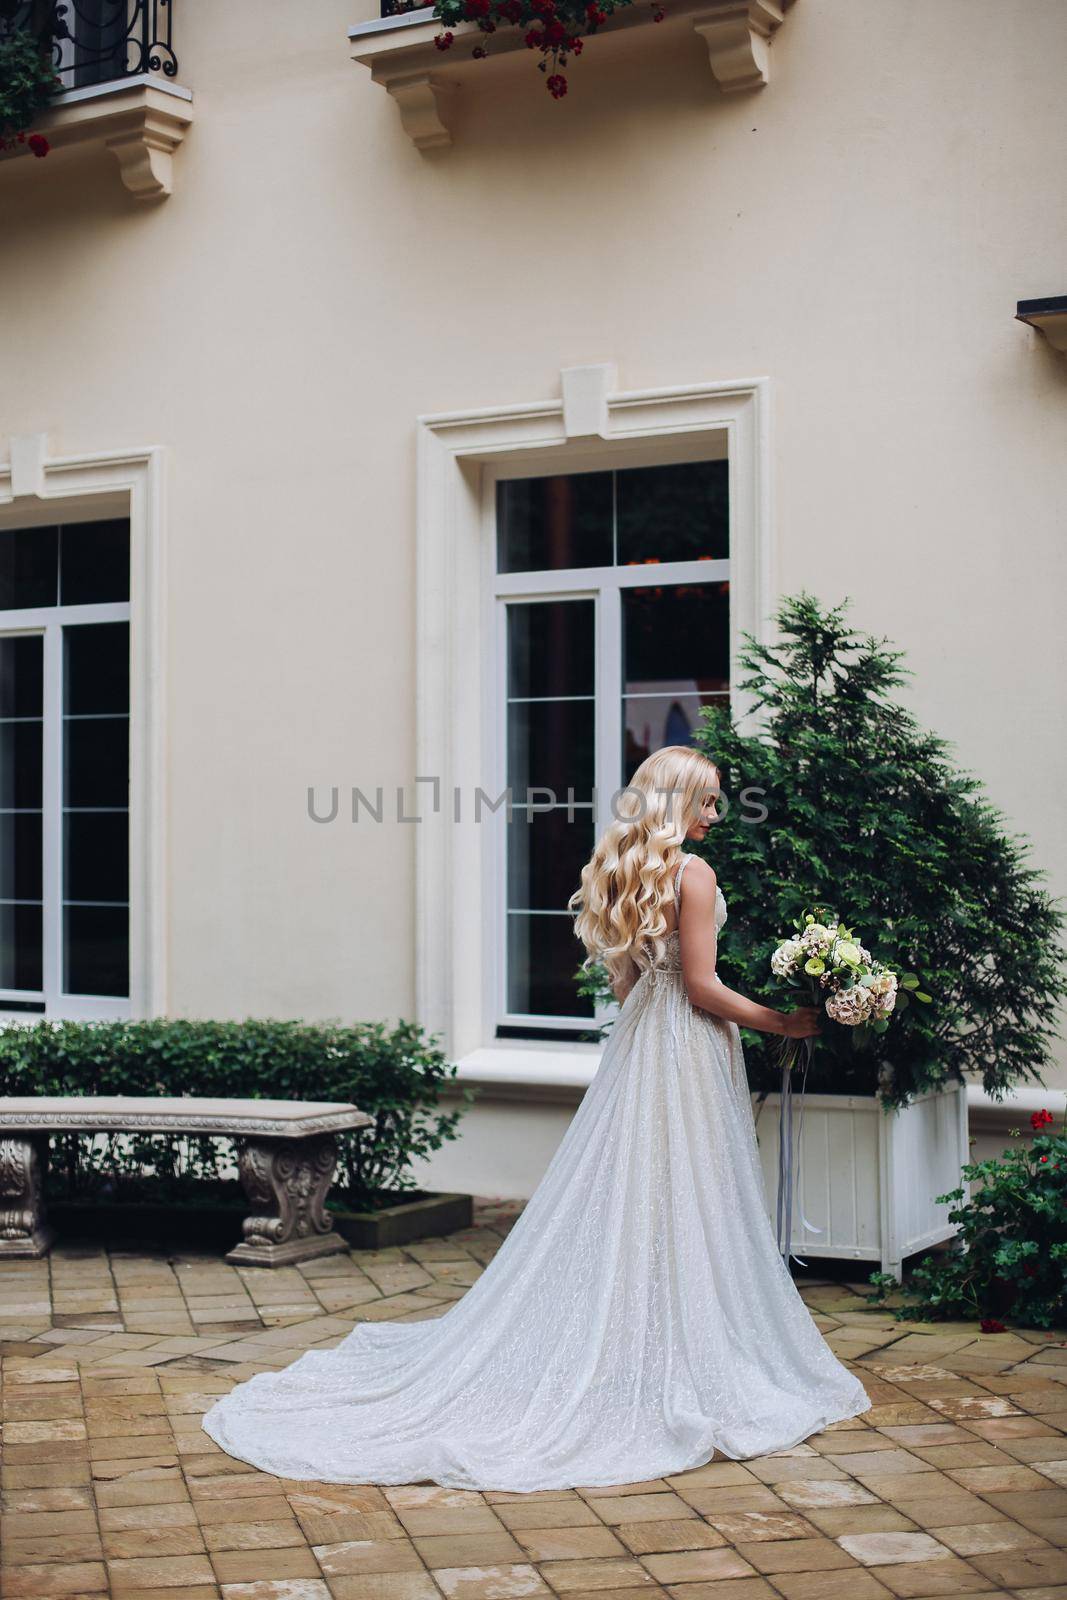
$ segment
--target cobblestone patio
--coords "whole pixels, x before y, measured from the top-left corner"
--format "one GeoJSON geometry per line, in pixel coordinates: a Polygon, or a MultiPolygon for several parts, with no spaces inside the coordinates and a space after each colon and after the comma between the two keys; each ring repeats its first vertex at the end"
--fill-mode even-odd
{"type": "Polygon", "coordinates": [[[295,1269],[233,1268],[217,1257],[56,1247],[49,1260],[0,1264],[0,1364],[3,1422],[0,1594],[4,1600],[66,1597],[179,1600],[615,1600],[670,1596],[675,1600],[869,1600],[954,1595],[1067,1599],[1067,1335],[980,1334],[974,1324],[905,1325],[865,1310],[856,1286],[810,1281],[803,1292],[835,1352],[863,1375],[875,1408],[791,1451],[745,1463],[717,1462],[675,1478],[613,1488],[521,1494],[459,1492],[430,1485],[390,1488],[309,1484],[264,1475],[221,1453],[198,1426],[202,1411],[234,1382],[340,1340],[358,1320],[436,1317],[476,1279],[513,1222],[517,1207],[483,1202],[469,1231],[396,1250],[329,1257],[295,1269]]]}

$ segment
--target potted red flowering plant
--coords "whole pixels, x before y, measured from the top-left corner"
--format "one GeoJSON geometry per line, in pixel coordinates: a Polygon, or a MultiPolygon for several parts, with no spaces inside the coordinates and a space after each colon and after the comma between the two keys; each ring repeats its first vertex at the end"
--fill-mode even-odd
{"type": "MultiPolygon", "coordinates": [[[[980,1317],[982,1333],[1006,1332],[1004,1319],[1022,1327],[1049,1328],[1067,1322],[1067,1131],[1056,1129],[1053,1114],[1045,1109],[1030,1116],[1033,1139],[1027,1142],[1013,1129],[1014,1144],[997,1157],[963,1166],[963,1183],[942,1198],[953,1206],[949,1216],[959,1226],[958,1247],[928,1255],[903,1284],[899,1318],[932,1320],[980,1317]]],[[[872,1299],[880,1304],[887,1290],[900,1287],[877,1273],[871,1279],[877,1292],[872,1299]]]]}
{"type": "MultiPolygon", "coordinates": [[[[568,85],[564,70],[572,57],[582,52],[586,38],[595,33],[616,9],[631,4],[633,0],[436,0],[432,14],[442,22],[442,30],[434,41],[441,51],[452,48],[455,36],[451,30],[463,22],[475,22],[482,37],[472,50],[473,58],[481,59],[489,54],[487,38],[503,26],[522,29],[526,47],[539,53],[538,67],[546,76],[546,87],[554,99],[561,99],[567,92],[568,85]]],[[[664,10],[657,0],[653,0],[653,20],[663,20],[664,10]]]]}
{"type": "Polygon", "coordinates": [[[43,0],[36,0],[27,13],[13,0],[0,0],[0,151],[24,144],[37,158],[45,156],[51,146],[43,134],[29,131],[40,112],[47,107],[63,85],[55,70],[53,55],[55,39],[67,36],[67,29],[55,5],[43,0]]]}

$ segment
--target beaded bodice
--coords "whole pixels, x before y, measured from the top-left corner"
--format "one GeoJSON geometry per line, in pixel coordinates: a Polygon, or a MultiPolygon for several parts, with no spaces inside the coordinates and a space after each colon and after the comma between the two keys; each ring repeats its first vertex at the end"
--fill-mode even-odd
{"type": "MultiPolygon", "coordinates": [[[[659,959],[648,964],[644,971],[656,973],[681,973],[680,935],[677,928],[666,935],[664,952],[659,959]]],[[[721,930],[727,918],[726,902],[721,889],[716,886],[716,933],[721,930]]],[[[684,854],[675,877],[674,888],[676,911],[680,911],[681,879],[688,862],[696,857],[684,854]]]]}

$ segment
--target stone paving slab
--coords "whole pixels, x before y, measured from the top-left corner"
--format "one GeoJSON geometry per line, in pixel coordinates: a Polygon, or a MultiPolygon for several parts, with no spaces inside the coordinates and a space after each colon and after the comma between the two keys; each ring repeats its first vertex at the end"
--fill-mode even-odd
{"type": "Polygon", "coordinates": [[[833,1346],[869,1389],[873,1409],[778,1455],[745,1462],[718,1460],[665,1481],[528,1494],[458,1491],[427,1483],[403,1486],[313,1484],[272,1477],[227,1456],[199,1428],[202,1413],[237,1381],[338,1343],[358,1321],[436,1317],[475,1282],[520,1212],[516,1203],[480,1201],[472,1228],[379,1253],[354,1251],[276,1271],[231,1265],[214,1257],[59,1246],[43,1261],[0,1262],[0,1600],[546,1600],[927,1600],[950,1594],[981,1600],[1067,1600],[1067,1334],[1022,1330],[983,1337],[974,1324],[902,1324],[864,1307],[864,1286],[808,1281],[800,1288],[833,1346]]]}

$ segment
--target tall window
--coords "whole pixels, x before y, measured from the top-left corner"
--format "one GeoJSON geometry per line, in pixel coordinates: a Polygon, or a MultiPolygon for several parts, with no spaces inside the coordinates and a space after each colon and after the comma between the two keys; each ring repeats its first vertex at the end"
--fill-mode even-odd
{"type": "Polygon", "coordinates": [[[128,826],[129,806],[129,525],[126,519],[0,531],[0,1010],[80,1017],[121,1013],[129,988],[128,826]]]}
{"type": "Polygon", "coordinates": [[[506,781],[514,800],[504,846],[504,974],[498,1002],[499,1035],[578,1034],[593,1008],[577,994],[573,976],[581,954],[566,905],[598,831],[610,819],[613,796],[647,755],[667,744],[690,742],[702,706],[729,699],[729,518],[727,461],[714,461],[502,481],[497,484],[496,602],[500,610],[504,665],[500,723],[506,781]]]}

